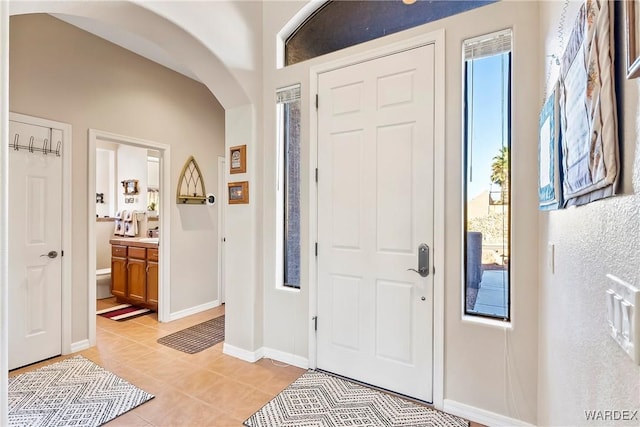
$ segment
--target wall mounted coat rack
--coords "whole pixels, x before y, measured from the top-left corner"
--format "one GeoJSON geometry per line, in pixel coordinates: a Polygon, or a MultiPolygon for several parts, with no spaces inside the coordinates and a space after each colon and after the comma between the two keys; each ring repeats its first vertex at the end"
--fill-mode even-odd
{"type": "Polygon", "coordinates": [[[58,141],[57,145],[55,150],[53,149],[52,142],[45,138],[41,147],[35,145],[35,138],[32,136],[30,137],[28,145],[24,145],[19,143],[20,135],[15,133],[13,143],[8,144],[13,150],[18,151],[21,149],[26,149],[32,153],[37,152],[41,152],[45,155],[54,154],[59,158],[61,154],[62,141],[58,141]]]}
{"type": "Polygon", "coordinates": [[[176,203],[181,204],[206,204],[206,192],[203,178],[199,167],[193,156],[190,156],[183,168],[178,182],[176,203]]]}

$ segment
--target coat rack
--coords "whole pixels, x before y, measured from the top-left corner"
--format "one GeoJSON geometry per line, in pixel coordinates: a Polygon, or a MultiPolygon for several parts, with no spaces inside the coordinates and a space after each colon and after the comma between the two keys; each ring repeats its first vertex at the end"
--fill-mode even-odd
{"type": "Polygon", "coordinates": [[[183,168],[178,182],[177,193],[177,204],[206,204],[206,193],[201,171],[193,156],[190,156],[183,168]]]}
{"type": "Polygon", "coordinates": [[[15,134],[13,143],[10,143],[10,147],[17,151],[21,149],[27,149],[30,153],[37,152],[41,152],[45,155],[54,154],[59,158],[61,154],[62,141],[58,141],[55,152],[52,147],[52,142],[45,138],[43,141],[42,147],[35,146],[35,137],[33,136],[30,137],[28,145],[23,145],[19,143],[20,136],[19,134],[15,134]]]}

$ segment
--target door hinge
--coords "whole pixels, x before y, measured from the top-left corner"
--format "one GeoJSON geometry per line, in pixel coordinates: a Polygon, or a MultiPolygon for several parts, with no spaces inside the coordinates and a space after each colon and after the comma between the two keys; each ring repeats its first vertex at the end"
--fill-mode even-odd
{"type": "Polygon", "coordinates": [[[312,317],[312,319],[314,322],[314,331],[317,331],[318,320],[317,316],[313,316],[315,317],[312,317]]]}
{"type": "Polygon", "coordinates": [[[315,255],[317,258],[318,254],[318,244],[319,243],[315,242],[315,255]]]}
{"type": "Polygon", "coordinates": [[[64,250],[61,250],[61,256],[64,256],[64,250]]]}
{"type": "Polygon", "coordinates": [[[315,182],[318,183],[318,168],[316,168],[315,171],[315,182]]]}
{"type": "Polygon", "coordinates": [[[318,109],[319,105],[319,97],[317,93],[315,96],[315,104],[316,110],[318,109]]]}

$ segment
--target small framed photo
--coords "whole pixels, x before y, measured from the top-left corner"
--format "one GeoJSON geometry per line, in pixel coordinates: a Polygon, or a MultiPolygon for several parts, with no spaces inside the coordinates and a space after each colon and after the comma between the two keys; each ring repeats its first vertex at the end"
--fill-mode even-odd
{"type": "Polygon", "coordinates": [[[248,181],[243,181],[241,182],[236,182],[228,183],[228,194],[229,204],[249,204],[249,185],[248,181]]]}
{"type": "Polygon", "coordinates": [[[626,45],[627,53],[626,58],[627,72],[627,78],[630,79],[640,77],[640,1],[636,0],[624,0],[625,32],[626,45]]]}
{"type": "Polygon", "coordinates": [[[230,147],[230,174],[242,173],[246,173],[246,145],[230,147]]]}

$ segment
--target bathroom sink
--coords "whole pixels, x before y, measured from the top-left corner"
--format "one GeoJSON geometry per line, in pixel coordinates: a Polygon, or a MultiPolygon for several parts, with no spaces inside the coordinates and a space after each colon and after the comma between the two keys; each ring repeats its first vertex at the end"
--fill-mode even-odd
{"type": "Polygon", "coordinates": [[[157,238],[142,238],[138,239],[139,242],[146,243],[159,243],[159,238],[155,237],[157,238]]]}

